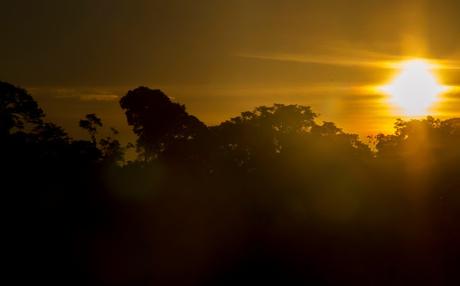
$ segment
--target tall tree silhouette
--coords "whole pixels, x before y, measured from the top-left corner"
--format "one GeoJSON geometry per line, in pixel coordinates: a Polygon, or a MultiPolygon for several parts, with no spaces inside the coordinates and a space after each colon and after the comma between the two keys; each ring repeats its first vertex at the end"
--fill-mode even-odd
{"type": "Polygon", "coordinates": [[[33,128],[42,123],[43,121],[44,114],[30,94],[25,90],[7,83],[0,81],[0,137],[4,137],[11,133],[11,132],[23,130],[26,128],[33,128]]]}
{"type": "Polygon", "coordinates": [[[94,114],[87,114],[84,119],[80,120],[79,125],[82,128],[86,130],[89,134],[91,138],[92,142],[96,144],[96,136],[97,130],[98,128],[103,126],[102,121],[101,119],[94,114]]]}
{"type": "Polygon", "coordinates": [[[206,126],[194,116],[188,114],[185,109],[185,106],[174,102],[160,90],[153,90],[146,87],[140,87],[130,91],[120,100],[120,104],[126,115],[127,119],[129,125],[133,126],[134,133],[138,135],[137,146],[144,154],[144,158],[148,160],[156,157],[178,141],[187,141],[195,139],[201,133],[206,131],[206,126]]]}
{"type": "Polygon", "coordinates": [[[84,119],[80,120],[79,126],[84,129],[89,133],[92,143],[95,149],[99,148],[101,154],[101,158],[111,163],[115,163],[123,161],[124,157],[125,149],[115,137],[120,133],[114,128],[110,128],[111,136],[107,136],[103,138],[97,139],[97,135],[98,129],[102,127],[103,125],[102,119],[95,114],[87,114],[84,119]]]}

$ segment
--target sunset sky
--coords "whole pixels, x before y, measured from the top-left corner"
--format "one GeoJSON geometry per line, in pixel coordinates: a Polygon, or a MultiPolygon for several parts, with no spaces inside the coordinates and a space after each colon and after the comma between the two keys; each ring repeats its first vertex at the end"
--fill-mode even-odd
{"type": "Polygon", "coordinates": [[[161,89],[167,94],[187,106],[188,111],[208,124],[216,124],[257,106],[278,103],[293,103],[312,106],[314,111],[321,114],[320,120],[333,121],[346,131],[365,135],[381,132],[389,132],[395,118],[403,116],[388,101],[388,96],[372,88],[388,83],[398,71],[392,64],[412,58],[422,58],[441,64],[436,73],[441,84],[452,87],[430,110],[431,115],[442,118],[460,116],[460,98],[456,86],[460,84],[460,1],[452,0],[410,1],[392,0],[321,0],[313,1],[237,0],[165,1],[143,0],[71,0],[13,1],[0,0],[2,17],[0,55],[0,79],[25,88],[38,100],[50,119],[61,124],[74,136],[79,136],[78,120],[88,113],[96,113],[109,125],[124,131],[129,130],[117,101],[129,90],[141,85],[161,89]]]}

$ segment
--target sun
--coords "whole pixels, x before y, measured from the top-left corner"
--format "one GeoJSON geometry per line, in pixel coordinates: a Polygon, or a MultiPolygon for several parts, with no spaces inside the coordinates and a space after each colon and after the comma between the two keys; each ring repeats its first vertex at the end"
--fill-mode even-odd
{"type": "Polygon", "coordinates": [[[439,95],[448,90],[448,87],[440,84],[434,72],[435,65],[427,61],[420,59],[414,59],[412,60],[405,61],[398,65],[399,71],[389,84],[380,87],[379,89],[390,96],[390,102],[402,109],[405,115],[410,116],[418,116],[427,115],[431,106],[439,100],[439,95]]]}

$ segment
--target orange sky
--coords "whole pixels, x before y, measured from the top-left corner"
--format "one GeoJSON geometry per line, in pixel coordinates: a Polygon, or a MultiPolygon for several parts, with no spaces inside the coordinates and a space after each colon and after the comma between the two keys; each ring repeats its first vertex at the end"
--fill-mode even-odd
{"type": "MultiPolygon", "coordinates": [[[[206,0],[197,1],[99,0],[64,1],[44,0],[40,1],[12,1],[2,5],[4,17],[0,30],[2,37],[0,79],[27,88],[43,107],[51,120],[61,123],[72,135],[79,136],[78,121],[87,113],[94,112],[101,116],[106,123],[127,132],[123,115],[116,102],[126,91],[141,85],[158,88],[186,105],[188,110],[209,124],[215,124],[256,106],[277,103],[294,103],[313,106],[314,111],[321,114],[320,120],[334,121],[347,131],[363,135],[389,131],[397,114],[393,113],[384,95],[371,92],[366,87],[385,84],[396,71],[381,65],[385,62],[401,60],[410,57],[425,57],[444,61],[454,68],[439,71],[441,83],[458,86],[460,77],[456,62],[460,62],[460,2],[453,0],[411,1],[389,0],[384,1],[334,0],[300,1],[251,0],[220,1],[206,0]]],[[[432,112],[437,117],[458,116],[460,105],[455,89],[432,112]]]]}

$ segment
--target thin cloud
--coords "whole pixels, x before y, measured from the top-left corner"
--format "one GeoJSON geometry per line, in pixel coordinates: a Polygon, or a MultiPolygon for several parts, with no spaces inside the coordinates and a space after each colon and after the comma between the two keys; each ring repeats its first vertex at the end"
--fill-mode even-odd
{"type": "Polygon", "coordinates": [[[87,94],[83,95],[80,95],[79,99],[83,101],[117,101],[119,98],[119,96],[114,94],[87,94]]]}
{"type": "Polygon", "coordinates": [[[58,88],[48,87],[42,88],[29,88],[34,95],[38,95],[40,97],[46,96],[47,97],[51,97],[55,99],[70,99],[84,101],[115,101],[119,100],[120,96],[115,92],[111,90],[105,90],[97,88],[84,88],[80,89],[76,88],[58,88]]]}
{"type": "Polygon", "coordinates": [[[347,58],[334,56],[318,55],[302,55],[298,54],[278,53],[268,53],[264,54],[238,54],[237,56],[244,58],[263,60],[291,62],[312,64],[331,65],[335,66],[358,67],[385,68],[392,68],[394,63],[390,61],[382,61],[362,59],[347,58]]]}
{"type": "MultiPolygon", "coordinates": [[[[368,68],[391,69],[398,68],[400,62],[414,57],[408,56],[395,56],[379,53],[363,50],[356,51],[340,50],[340,54],[338,56],[339,50],[333,49],[328,50],[335,53],[332,55],[305,54],[283,53],[247,53],[237,54],[238,57],[251,59],[288,62],[325,65],[348,67],[363,67],[368,68]]],[[[438,69],[460,69],[460,61],[431,58],[426,58],[426,60],[435,63],[435,67],[438,69]]]]}

